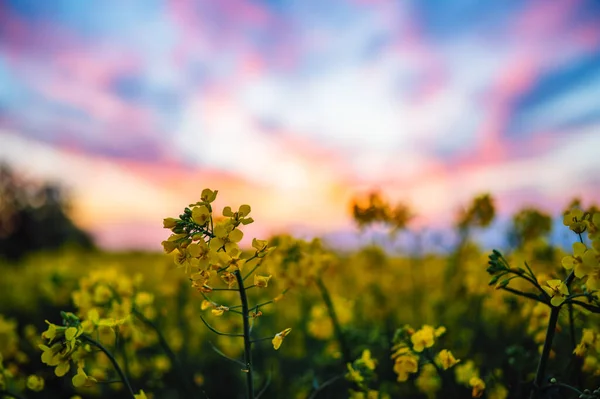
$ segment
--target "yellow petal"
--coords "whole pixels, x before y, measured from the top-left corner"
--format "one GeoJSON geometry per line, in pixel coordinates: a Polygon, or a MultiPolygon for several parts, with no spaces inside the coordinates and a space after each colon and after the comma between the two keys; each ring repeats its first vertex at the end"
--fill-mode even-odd
{"type": "Polygon", "coordinates": [[[275,350],[278,350],[280,347],[283,341],[283,337],[279,334],[276,334],[272,341],[273,346],[275,350]]]}
{"type": "Polygon", "coordinates": [[[248,215],[251,211],[251,207],[249,205],[243,204],[245,205],[241,205],[238,212],[239,216],[243,217],[248,215]]]}
{"type": "Polygon", "coordinates": [[[68,360],[66,361],[61,363],[55,368],[55,372],[56,376],[61,377],[63,376],[69,371],[70,367],[70,361],[68,360]]]}
{"type": "Polygon", "coordinates": [[[243,233],[241,230],[237,229],[234,229],[229,235],[229,240],[232,242],[236,243],[240,241],[243,237],[243,233]]]}

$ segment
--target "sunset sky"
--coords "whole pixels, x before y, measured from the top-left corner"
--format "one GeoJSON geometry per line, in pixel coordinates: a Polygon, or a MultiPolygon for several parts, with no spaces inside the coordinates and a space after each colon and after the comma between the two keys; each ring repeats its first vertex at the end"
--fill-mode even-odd
{"type": "Polygon", "coordinates": [[[380,188],[390,199],[410,202],[418,216],[415,225],[449,226],[458,208],[479,192],[489,191],[497,198],[499,211],[505,216],[525,205],[537,205],[557,215],[572,196],[581,196],[585,201],[600,200],[600,2],[593,0],[482,1],[254,0],[101,0],[7,0],[0,2],[0,159],[30,177],[58,182],[69,189],[77,223],[92,233],[102,247],[114,249],[137,248],[159,249],[164,236],[161,218],[178,215],[186,204],[197,201],[203,187],[219,189],[219,206],[250,203],[256,223],[245,229],[249,237],[288,231],[304,236],[320,235],[338,241],[355,232],[347,206],[352,195],[380,188]]]}

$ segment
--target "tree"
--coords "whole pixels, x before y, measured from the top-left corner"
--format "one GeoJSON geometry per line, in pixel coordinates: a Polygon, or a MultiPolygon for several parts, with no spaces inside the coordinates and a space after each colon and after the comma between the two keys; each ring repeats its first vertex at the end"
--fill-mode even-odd
{"type": "Polygon", "coordinates": [[[94,246],[90,235],[77,227],[68,216],[68,202],[60,187],[49,183],[39,183],[24,179],[13,172],[9,166],[0,164],[0,256],[10,260],[18,260],[28,253],[40,250],[58,248],[68,243],[75,244],[88,249],[94,246]]]}

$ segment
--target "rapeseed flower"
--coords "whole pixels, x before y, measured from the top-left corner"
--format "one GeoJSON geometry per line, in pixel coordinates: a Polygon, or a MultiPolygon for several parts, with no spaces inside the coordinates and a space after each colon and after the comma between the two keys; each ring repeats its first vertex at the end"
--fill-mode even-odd
{"type": "Polygon", "coordinates": [[[556,307],[561,305],[569,294],[569,290],[565,283],[561,280],[557,279],[547,280],[545,285],[541,287],[551,299],[551,304],[556,307]]]}

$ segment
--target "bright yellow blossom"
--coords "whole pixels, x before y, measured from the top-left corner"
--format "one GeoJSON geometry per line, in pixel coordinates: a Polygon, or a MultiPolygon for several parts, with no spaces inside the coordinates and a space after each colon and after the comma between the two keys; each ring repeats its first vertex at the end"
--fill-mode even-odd
{"type": "Polygon", "coordinates": [[[422,352],[425,348],[429,348],[433,346],[435,341],[435,336],[436,330],[432,327],[428,325],[424,325],[422,328],[411,335],[411,341],[413,345],[413,350],[416,352],[422,352]]]}
{"type": "Polygon", "coordinates": [[[563,224],[568,227],[574,232],[579,234],[584,232],[586,228],[586,224],[584,220],[584,212],[580,209],[576,208],[571,210],[566,211],[563,216],[563,224]]]}
{"type": "Polygon", "coordinates": [[[478,398],[482,396],[486,386],[483,380],[478,377],[473,377],[469,380],[469,384],[472,388],[472,397],[474,398],[478,398]]]}
{"type": "Polygon", "coordinates": [[[393,369],[397,376],[397,381],[402,382],[408,380],[409,374],[417,373],[418,369],[418,357],[414,355],[410,354],[405,354],[396,357],[393,369]]]}
{"type": "Polygon", "coordinates": [[[284,338],[290,333],[292,329],[288,328],[276,334],[272,341],[273,346],[275,350],[279,349],[282,343],[284,338]]]}
{"type": "Polygon", "coordinates": [[[444,349],[438,353],[437,358],[437,360],[436,358],[438,364],[440,364],[443,369],[446,370],[452,367],[461,361],[459,359],[457,360],[453,355],[451,351],[444,349]]]}
{"type": "Polygon", "coordinates": [[[213,232],[215,236],[211,241],[211,247],[217,250],[224,248],[226,252],[230,252],[233,249],[237,249],[239,243],[243,237],[243,233],[240,229],[235,229],[232,225],[225,223],[220,223],[215,226],[213,232]]]}
{"type": "Polygon", "coordinates": [[[223,216],[232,218],[234,224],[237,225],[240,223],[244,225],[250,224],[254,221],[251,217],[247,217],[251,211],[251,207],[248,205],[240,205],[238,212],[233,212],[230,206],[225,207],[223,211],[223,216]]]}
{"type": "MultiPolygon", "coordinates": [[[[140,390],[139,394],[134,394],[134,399],[148,399],[147,395],[145,394],[144,390],[140,390]]],[[[216,192],[215,193],[216,195],[216,192]]]]}
{"type": "Polygon", "coordinates": [[[97,380],[96,379],[87,375],[84,370],[83,367],[78,367],[78,370],[76,375],[72,377],[72,382],[73,386],[78,387],[88,387],[94,385],[92,384],[97,382],[97,380]]]}
{"type": "Polygon", "coordinates": [[[583,357],[587,353],[587,349],[593,346],[596,340],[596,335],[592,329],[584,328],[581,340],[573,352],[577,357],[583,357]]]}
{"type": "Polygon", "coordinates": [[[163,227],[166,228],[171,229],[177,225],[177,222],[180,220],[173,218],[166,218],[164,219],[163,220],[163,227]]]}
{"type": "Polygon", "coordinates": [[[197,224],[201,226],[203,226],[207,224],[207,223],[210,219],[210,211],[206,205],[202,205],[197,207],[192,208],[192,220],[197,224]]]}
{"type": "Polygon", "coordinates": [[[583,256],[587,250],[587,247],[583,243],[577,242],[572,244],[573,252],[573,256],[567,256],[562,259],[562,264],[565,269],[570,270],[574,270],[575,276],[579,278],[583,278],[587,273],[590,270],[584,265],[583,256]]]}
{"type": "Polygon", "coordinates": [[[254,285],[260,288],[265,288],[268,286],[268,282],[271,277],[271,275],[267,276],[261,276],[257,274],[255,274],[254,277],[254,285]]]}
{"type": "Polygon", "coordinates": [[[375,360],[371,358],[371,354],[370,350],[366,349],[362,351],[361,359],[357,360],[370,370],[374,370],[376,366],[376,364],[375,360]]]}
{"type": "Polygon", "coordinates": [[[569,293],[568,287],[566,285],[562,280],[557,279],[547,280],[546,285],[542,286],[542,288],[551,298],[551,302],[552,306],[560,306],[565,300],[569,293]]]}

